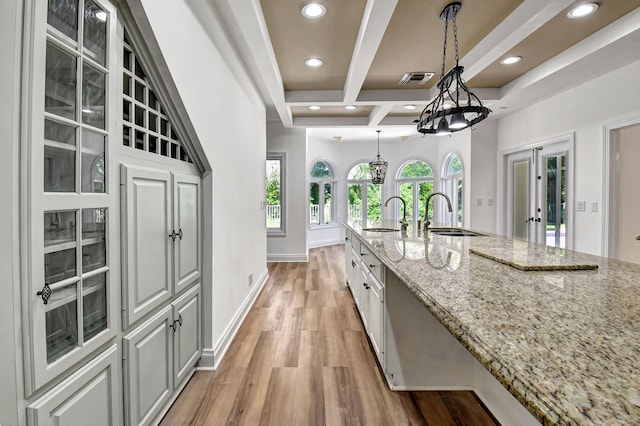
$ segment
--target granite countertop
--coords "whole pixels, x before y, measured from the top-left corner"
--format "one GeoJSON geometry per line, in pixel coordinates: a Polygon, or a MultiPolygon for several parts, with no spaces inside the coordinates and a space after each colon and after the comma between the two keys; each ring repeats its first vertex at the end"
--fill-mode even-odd
{"type": "MultiPolygon", "coordinates": [[[[554,248],[553,256],[542,246],[494,235],[463,237],[429,235],[428,241],[411,228],[407,233],[362,231],[358,225],[348,223],[348,227],[388,267],[444,326],[543,424],[640,424],[640,265],[554,248]],[[598,268],[583,270],[522,270],[470,252],[510,254],[515,259],[526,257],[529,251],[546,253],[548,264],[560,263],[559,258],[598,268]]],[[[382,225],[397,227],[396,222],[382,225]]]]}

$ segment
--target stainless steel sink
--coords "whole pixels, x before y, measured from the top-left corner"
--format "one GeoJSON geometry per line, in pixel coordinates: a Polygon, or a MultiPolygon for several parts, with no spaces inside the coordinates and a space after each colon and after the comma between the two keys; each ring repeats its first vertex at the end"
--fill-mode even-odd
{"type": "Polygon", "coordinates": [[[398,231],[400,230],[395,228],[379,227],[370,227],[368,228],[362,228],[363,231],[376,232],[393,232],[398,231]]]}
{"type": "Polygon", "coordinates": [[[446,236],[483,236],[484,234],[479,233],[459,228],[430,228],[429,231],[434,234],[446,236]]]}

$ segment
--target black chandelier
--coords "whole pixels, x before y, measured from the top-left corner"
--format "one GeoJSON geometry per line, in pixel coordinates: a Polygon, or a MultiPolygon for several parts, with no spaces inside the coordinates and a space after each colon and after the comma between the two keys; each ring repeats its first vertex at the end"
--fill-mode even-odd
{"type": "Polygon", "coordinates": [[[479,98],[468,89],[462,77],[464,67],[459,65],[459,59],[457,33],[456,18],[457,14],[461,8],[461,2],[454,2],[447,5],[440,14],[440,19],[445,22],[442,65],[441,74],[437,87],[439,91],[438,95],[424,108],[417,122],[417,129],[420,133],[429,134],[446,135],[469,127],[487,118],[491,110],[484,106],[479,98]],[[453,25],[455,48],[455,66],[445,75],[445,68],[448,24],[452,19],[453,25]]]}
{"type": "Polygon", "coordinates": [[[377,130],[378,136],[378,142],[377,155],[374,160],[369,163],[371,171],[373,184],[383,184],[388,166],[388,162],[382,159],[379,148],[380,144],[380,130],[377,130]]]}

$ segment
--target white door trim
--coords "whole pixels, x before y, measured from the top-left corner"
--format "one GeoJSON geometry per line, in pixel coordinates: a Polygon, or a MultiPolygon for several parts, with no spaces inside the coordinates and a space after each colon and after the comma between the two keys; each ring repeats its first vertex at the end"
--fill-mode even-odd
{"type": "Polygon", "coordinates": [[[603,137],[604,141],[603,148],[603,187],[602,192],[603,196],[602,201],[603,210],[602,221],[602,236],[601,253],[603,257],[609,257],[610,253],[615,255],[617,241],[610,241],[611,230],[617,225],[615,215],[611,214],[611,210],[615,208],[617,204],[616,198],[617,190],[616,180],[611,178],[614,171],[611,166],[612,156],[612,150],[616,147],[617,141],[612,136],[614,131],[624,128],[640,124],[640,115],[634,116],[604,124],[603,129],[603,137]]]}

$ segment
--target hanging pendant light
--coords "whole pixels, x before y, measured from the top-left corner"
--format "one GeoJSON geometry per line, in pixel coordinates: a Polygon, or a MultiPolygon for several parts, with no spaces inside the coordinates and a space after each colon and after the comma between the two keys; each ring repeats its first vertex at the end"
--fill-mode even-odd
{"type": "Polygon", "coordinates": [[[459,65],[459,58],[457,34],[456,17],[461,8],[461,2],[453,2],[446,6],[440,14],[440,18],[445,24],[441,76],[437,84],[438,94],[425,108],[416,122],[418,132],[426,134],[446,135],[469,127],[487,118],[491,110],[484,106],[479,98],[468,89],[462,77],[464,67],[459,65]],[[445,75],[445,69],[448,27],[449,21],[453,21],[453,25],[455,48],[455,66],[445,75]]]}
{"type": "Polygon", "coordinates": [[[380,130],[377,130],[378,136],[378,142],[377,155],[374,160],[369,163],[371,171],[373,184],[383,184],[385,179],[386,172],[388,167],[388,162],[382,159],[379,148],[380,144],[380,130]]]}

